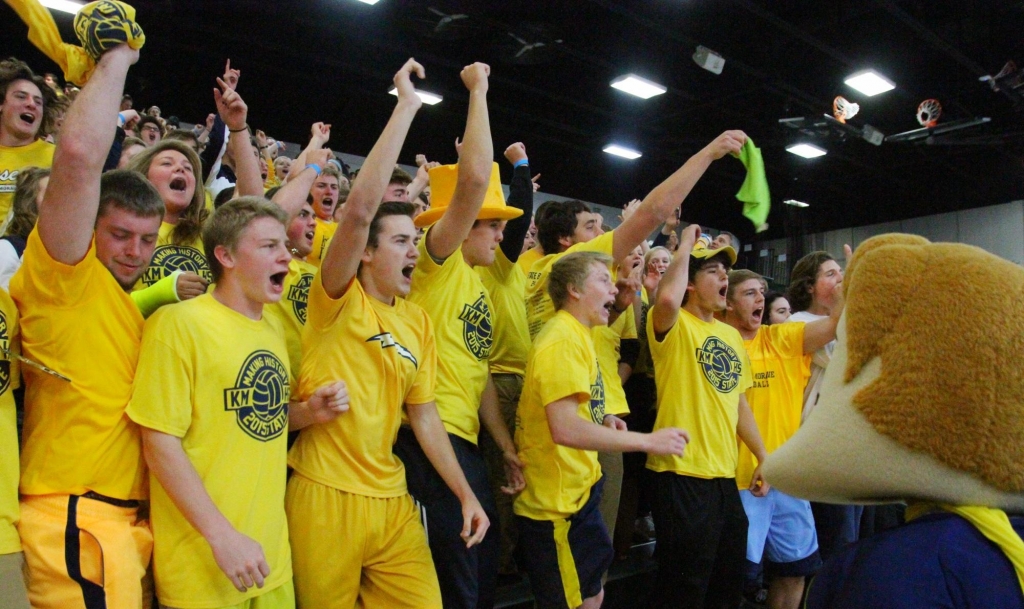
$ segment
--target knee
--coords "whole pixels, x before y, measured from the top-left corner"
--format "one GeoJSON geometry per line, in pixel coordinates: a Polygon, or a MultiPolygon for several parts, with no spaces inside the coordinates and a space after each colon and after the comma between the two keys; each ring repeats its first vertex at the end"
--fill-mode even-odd
{"type": "Polygon", "coordinates": [[[600,592],[596,595],[585,599],[583,603],[580,607],[580,609],[600,609],[603,602],[605,592],[603,587],[600,592]]]}

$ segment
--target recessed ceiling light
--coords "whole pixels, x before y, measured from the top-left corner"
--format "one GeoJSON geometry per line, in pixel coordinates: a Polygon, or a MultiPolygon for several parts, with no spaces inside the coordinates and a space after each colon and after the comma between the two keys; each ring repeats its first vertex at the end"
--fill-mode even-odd
{"type": "Polygon", "coordinates": [[[85,5],[79,2],[73,2],[69,0],[41,0],[41,4],[45,7],[58,11],[75,14],[85,5]]]}
{"type": "Polygon", "coordinates": [[[810,206],[808,203],[792,199],[784,200],[784,204],[795,206],[795,207],[806,208],[810,206]]]}
{"type": "Polygon", "coordinates": [[[869,97],[892,90],[896,87],[891,81],[872,70],[866,70],[853,74],[845,79],[845,83],[849,86],[869,97]]]}
{"type": "Polygon", "coordinates": [[[615,79],[611,83],[612,87],[632,95],[645,99],[665,93],[668,90],[663,86],[638,76],[632,74],[628,74],[615,79]]]}
{"type": "MultiPolygon", "coordinates": [[[[416,90],[416,94],[426,105],[434,105],[442,101],[442,97],[436,94],[420,90],[416,90]]],[[[389,91],[390,94],[397,96],[397,87],[392,87],[389,91]]]]}
{"type": "Polygon", "coordinates": [[[633,159],[639,158],[643,155],[638,151],[615,144],[610,144],[603,149],[604,152],[617,156],[632,160],[633,159]]]}
{"type": "Polygon", "coordinates": [[[808,159],[823,156],[827,154],[827,151],[811,144],[803,143],[788,146],[786,150],[791,153],[808,159]]]}

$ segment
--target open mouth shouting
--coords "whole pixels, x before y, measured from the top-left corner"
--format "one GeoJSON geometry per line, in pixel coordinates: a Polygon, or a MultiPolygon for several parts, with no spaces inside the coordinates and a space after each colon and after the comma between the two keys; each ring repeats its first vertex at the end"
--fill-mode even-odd
{"type": "Polygon", "coordinates": [[[410,281],[415,267],[415,263],[409,263],[402,269],[402,273],[405,278],[410,281]]]}
{"type": "Polygon", "coordinates": [[[179,176],[172,179],[169,184],[169,188],[174,191],[179,192],[185,192],[187,188],[187,182],[185,178],[179,176]]]}
{"type": "Polygon", "coordinates": [[[19,115],[20,120],[27,124],[27,126],[33,126],[37,120],[38,116],[30,112],[24,112],[19,115]]]}
{"type": "Polygon", "coordinates": [[[272,274],[269,278],[271,283],[273,293],[283,293],[283,285],[285,280],[287,276],[287,271],[272,274]]]}

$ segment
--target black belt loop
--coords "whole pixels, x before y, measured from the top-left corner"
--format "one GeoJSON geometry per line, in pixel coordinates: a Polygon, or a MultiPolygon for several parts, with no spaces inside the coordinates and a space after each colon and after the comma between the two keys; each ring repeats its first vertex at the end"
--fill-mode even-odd
{"type": "Polygon", "coordinates": [[[65,555],[66,567],[69,577],[81,586],[86,609],[106,609],[107,606],[103,587],[84,578],[81,573],[80,542],[80,530],[77,524],[77,505],[80,497],[72,494],[69,498],[67,520],[65,532],[65,555]]]}

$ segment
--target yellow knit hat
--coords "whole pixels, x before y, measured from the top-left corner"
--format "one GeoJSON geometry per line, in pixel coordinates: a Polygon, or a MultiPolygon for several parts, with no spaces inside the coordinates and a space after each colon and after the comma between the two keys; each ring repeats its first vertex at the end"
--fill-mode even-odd
{"type": "MultiPolygon", "coordinates": [[[[420,228],[432,225],[440,219],[447,209],[454,195],[458,174],[458,165],[443,165],[429,170],[429,178],[431,190],[431,208],[416,217],[415,225],[420,228]]],[[[489,183],[482,207],[477,215],[477,220],[488,220],[495,219],[508,220],[516,218],[524,214],[521,209],[507,206],[505,200],[500,180],[499,168],[497,163],[493,163],[489,183]]]]}

